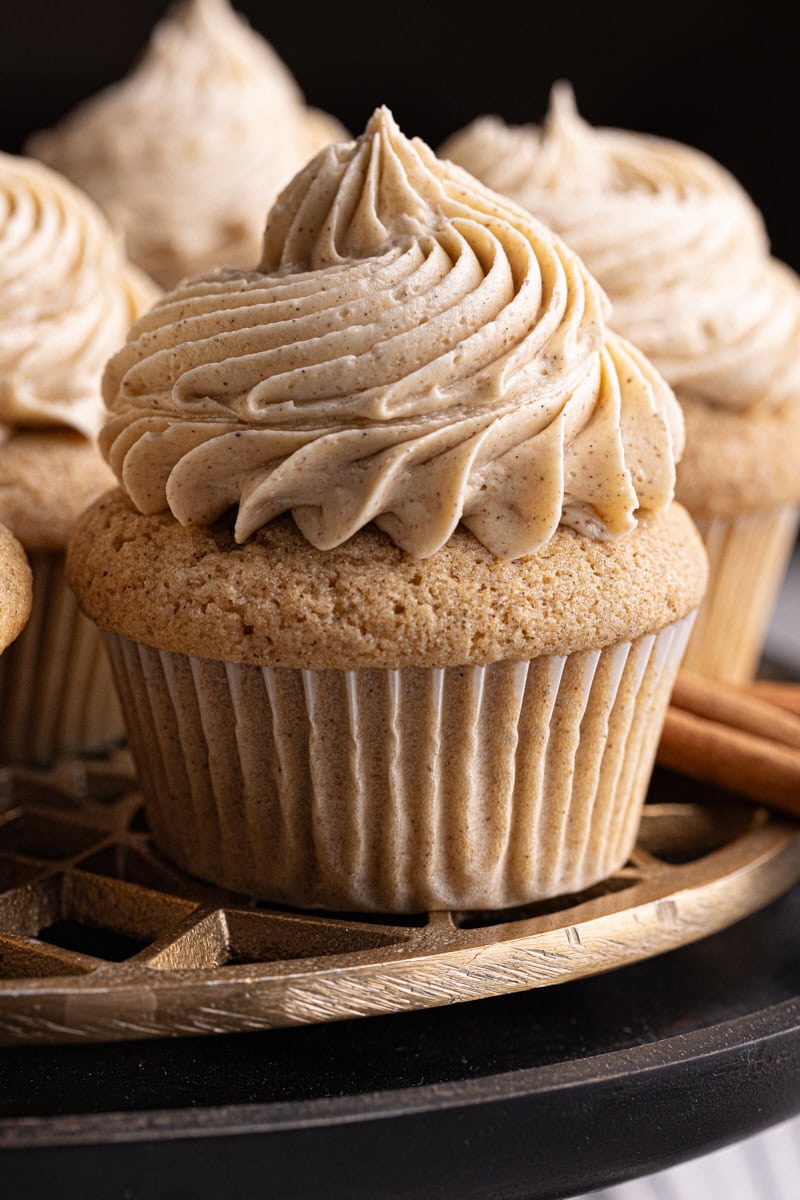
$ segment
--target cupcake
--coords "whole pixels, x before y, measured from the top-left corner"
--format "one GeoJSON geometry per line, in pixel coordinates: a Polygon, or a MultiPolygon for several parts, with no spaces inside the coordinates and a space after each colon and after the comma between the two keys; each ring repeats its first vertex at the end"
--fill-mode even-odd
{"type": "Polygon", "coordinates": [[[125,238],[128,256],[166,288],[186,275],[228,263],[249,267],[259,259],[264,213],[279,191],[321,146],[343,135],[342,127],[328,115],[306,107],[292,76],[269,45],[223,0],[188,0],[172,9],[156,27],[143,58],[127,78],[84,103],[53,129],[32,137],[27,150],[64,174],[91,195],[125,238]]]}
{"type": "Polygon", "coordinates": [[[100,441],[121,486],[84,514],[71,539],[68,570],[85,612],[106,631],[153,834],[163,851],[192,874],[252,895],[303,907],[401,912],[446,908],[502,908],[585,888],[619,867],[631,851],[670,689],[705,581],[705,554],[687,513],[671,501],[684,426],[673,393],[638,351],[606,330],[607,301],[574,254],[531,216],[401,134],[386,109],[379,109],[358,141],[328,146],[289,184],[269,216],[258,270],[223,270],[185,282],[139,321],[105,372],[104,393],[111,414],[100,441]]]}
{"type": "Polygon", "coordinates": [[[57,754],[103,749],[122,735],[122,721],[102,644],[95,627],[81,616],[64,577],[64,551],[71,522],[114,481],[93,440],[104,416],[99,382],[105,360],[123,342],[129,323],[153,301],[157,290],[124,260],[115,238],[96,207],[68,183],[37,162],[0,154],[0,521],[15,534],[27,551],[34,577],[33,612],[25,632],[4,655],[0,667],[0,760],[47,762],[57,754]]]}
{"type": "Polygon", "coordinates": [[[703,153],[670,141],[617,130],[591,128],[578,116],[569,87],[557,84],[544,126],[509,127],[497,118],[481,118],[449,140],[439,152],[534,212],[574,248],[611,297],[614,327],[635,342],[673,385],[685,413],[687,446],[677,476],[677,497],[690,511],[703,535],[711,565],[710,585],[687,654],[687,667],[735,683],[751,679],[757,666],[765,632],[796,533],[800,482],[800,282],[793,272],[772,257],[758,211],[731,175],[703,153]]]}
{"type": "Polygon", "coordinates": [[[0,525],[0,656],[19,634],[30,615],[32,597],[31,574],[23,549],[19,543],[4,526],[0,525]]]}

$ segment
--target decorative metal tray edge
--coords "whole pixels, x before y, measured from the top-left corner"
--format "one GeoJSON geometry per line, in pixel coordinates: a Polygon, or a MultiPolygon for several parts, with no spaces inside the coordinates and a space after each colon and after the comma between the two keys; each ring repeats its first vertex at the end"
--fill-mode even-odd
{"type": "Polygon", "coordinates": [[[142,802],[124,755],[115,763],[70,763],[49,774],[5,768],[0,773],[0,1044],[86,1042],[235,1032],[407,1011],[542,987],[618,968],[710,935],[763,907],[800,879],[800,826],[743,802],[647,805],[633,859],[606,882],[582,894],[500,913],[433,913],[411,918],[306,913],[266,906],[207,886],[180,873],[152,848],[142,817],[142,802]]]}

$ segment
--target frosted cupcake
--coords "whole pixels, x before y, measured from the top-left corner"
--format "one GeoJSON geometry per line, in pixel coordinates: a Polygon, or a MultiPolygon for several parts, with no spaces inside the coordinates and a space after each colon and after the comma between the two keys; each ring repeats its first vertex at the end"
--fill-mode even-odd
{"type": "Polygon", "coordinates": [[[91,195],[125,238],[129,257],[165,287],[190,274],[228,263],[249,267],[259,259],[264,212],[291,177],[321,146],[343,135],[342,127],[327,115],[307,108],[291,75],[269,45],[229,8],[228,0],[190,0],[173,8],[155,29],[143,59],[126,79],[81,105],[52,130],[38,134],[29,142],[29,152],[60,171],[91,195]]]}
{"type": "Polygon", "coordinates": [[[573,247],[609,294],[613,305],[613,324],[647,354],[675,388],[686,418],[687,446],[678,474],[677,496],[691,511],[703,535],[711,564],[710,587],[685,660],[695,671],[736,682],[753,677],[767,625],[795,537],[800,486],[800,282],[793,272],[771,257],[761,218],[744,191],[722,167],[696,150],[665,140],[617,130],[591,128],[577,114],[570,89],[561,84],[554,89],[550,112],[543,126],[509,127],[497,118],[482,118],[449,140],[440,152],[530,209],[573,247]]]}
{"type": "Polygon", "coordinates": [[[30,614],[32,597],[31,574],[23,549],[19,543],[4,526],[0,525],[0,655],[20,633],[30,614]]]}
{"type": "Polygon", "coordinates": [[[228,270],[187,281],[139,321],[106,371],[104,392],[112,414],[100,440],[123,489],[103,498],[80,520],[70,544],[70,573],[84,609],[107,633],[154,837],[163,850],[192,873],[253,895],[306,907],[392,911],[510,906],[587,887],[624,863],[632,847],[667,699],[706,576],[703,549],[686,512],[670,502],[684,427],[669,387],[636,349],[606,331],[606,299],[572,252],[530,216],[403,135],[383,108],[356,142],[329,146],[288,186],[268,218],[262,262],[254,272],[228,270]]]}
{"type": "Polygon", "coordinates": [[[71,523],[114,480],[93,441],[104,415],[99,380],[105,360],[123,342],[129,323],[153,301],[157,290],[124,260],[113,234],[95,206],[62,178],[34,161],[0,154],[0,519],[25,546],[34,572],[33,611],[27,629],[0,662],[0,760],[48,761],[58,753],[102,749],[122,735],[121,718],[102,644],[95,628],[81,616],[64,579],[64,550],[71,523]]]}

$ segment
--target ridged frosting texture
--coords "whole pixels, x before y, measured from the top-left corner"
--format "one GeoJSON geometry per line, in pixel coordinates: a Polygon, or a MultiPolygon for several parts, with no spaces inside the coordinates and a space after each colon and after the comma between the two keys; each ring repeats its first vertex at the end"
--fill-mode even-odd
{"type": "Polygon", "coordinates": [[[95,205],[64,179],[42,165],[27,159],[0,153],[0,440],[14,427],[68,427],[88,436],[96,435],[105,417],[100,388],[102,371],[108,357],[124,343],[129,325],[156,299],[157,288],[125,260],[118,240],[95,205]]]}
{"type": "Polygon", "coordinates": [[[251,267],[258,259],[265,212],[278,192],[322,145],[344,134],[339,124],[326,115],[307,108],[290,73],[266,41],[229,7],[228,0],[190,0],[171,9],[155,30],[143,58],[129,76],[78,107],[52,130],[34,136],[29,151],[60,170],[90,193],[126,238],[129,256],[164,286],[170,286],[186,275],[228,263],[251,267]]]}
{"type": "Polygon", "coordinates": [[[606,297],[571,251],[536,220],[399,131],[387,109],[379,109],[358,141],[326,147],[292,182],[268,216],[261,267],[253,272],[226,270],[189,281],[162,299],[132,330],[127,345],[108,365],[103,391],[113,415],[100,440],[115,473],[141,512],[169,509],[184,524],[208,524],[237,505],[236,536],[240,542],[281,512],[290,510],[305,537],[319,549],[333,548],[373,520],[405,551],[422,558],[441,548],[461,520],[494,555],[516,559],[544,544],[561,522],[599,539],[631,531],[641,510],[658,510],[670,503],[683,433],[681,414],[669,388],[637,350],[605,330],[606,297]]]}
{"type": "Polygon", "coordinates": [[[741,187],[725,169],[700,151],[667,140],[619,130],[593,128],[578,116],[570,88],[562,84],[554,88],[549,114],[542,126],[507,127],[499,118],[483,117],[449,139],[439,152],[534,212],[573,247],[609,294],[613,305],[613,324],[651,358],[680,395],[736,410],[760,406],[775,408],[800,397],[800,281],[790,269],[771,257],[761,216],[741,187]]]}

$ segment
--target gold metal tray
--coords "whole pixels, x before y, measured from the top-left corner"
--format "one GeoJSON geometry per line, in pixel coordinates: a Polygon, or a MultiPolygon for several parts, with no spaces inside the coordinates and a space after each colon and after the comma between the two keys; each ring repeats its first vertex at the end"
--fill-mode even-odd
{"type": "Polygon", "coordinates": [[[432,913],[416,918],[303,913],[258,903],[209,887],[182,874],[154,851],[146,830],[141,799],[125,756],[111,763],[67,764],[50,773],[7,768],[0,770],[0,1044],[82,1042],[234,1032],[412,1010],[546,986],[616,968],[669,950],[717,931],[770,902],[800,878],[800,826],[747,804],[649,804],[632,861],[605,883],[585,893],[502,913],[432,913]]]}

